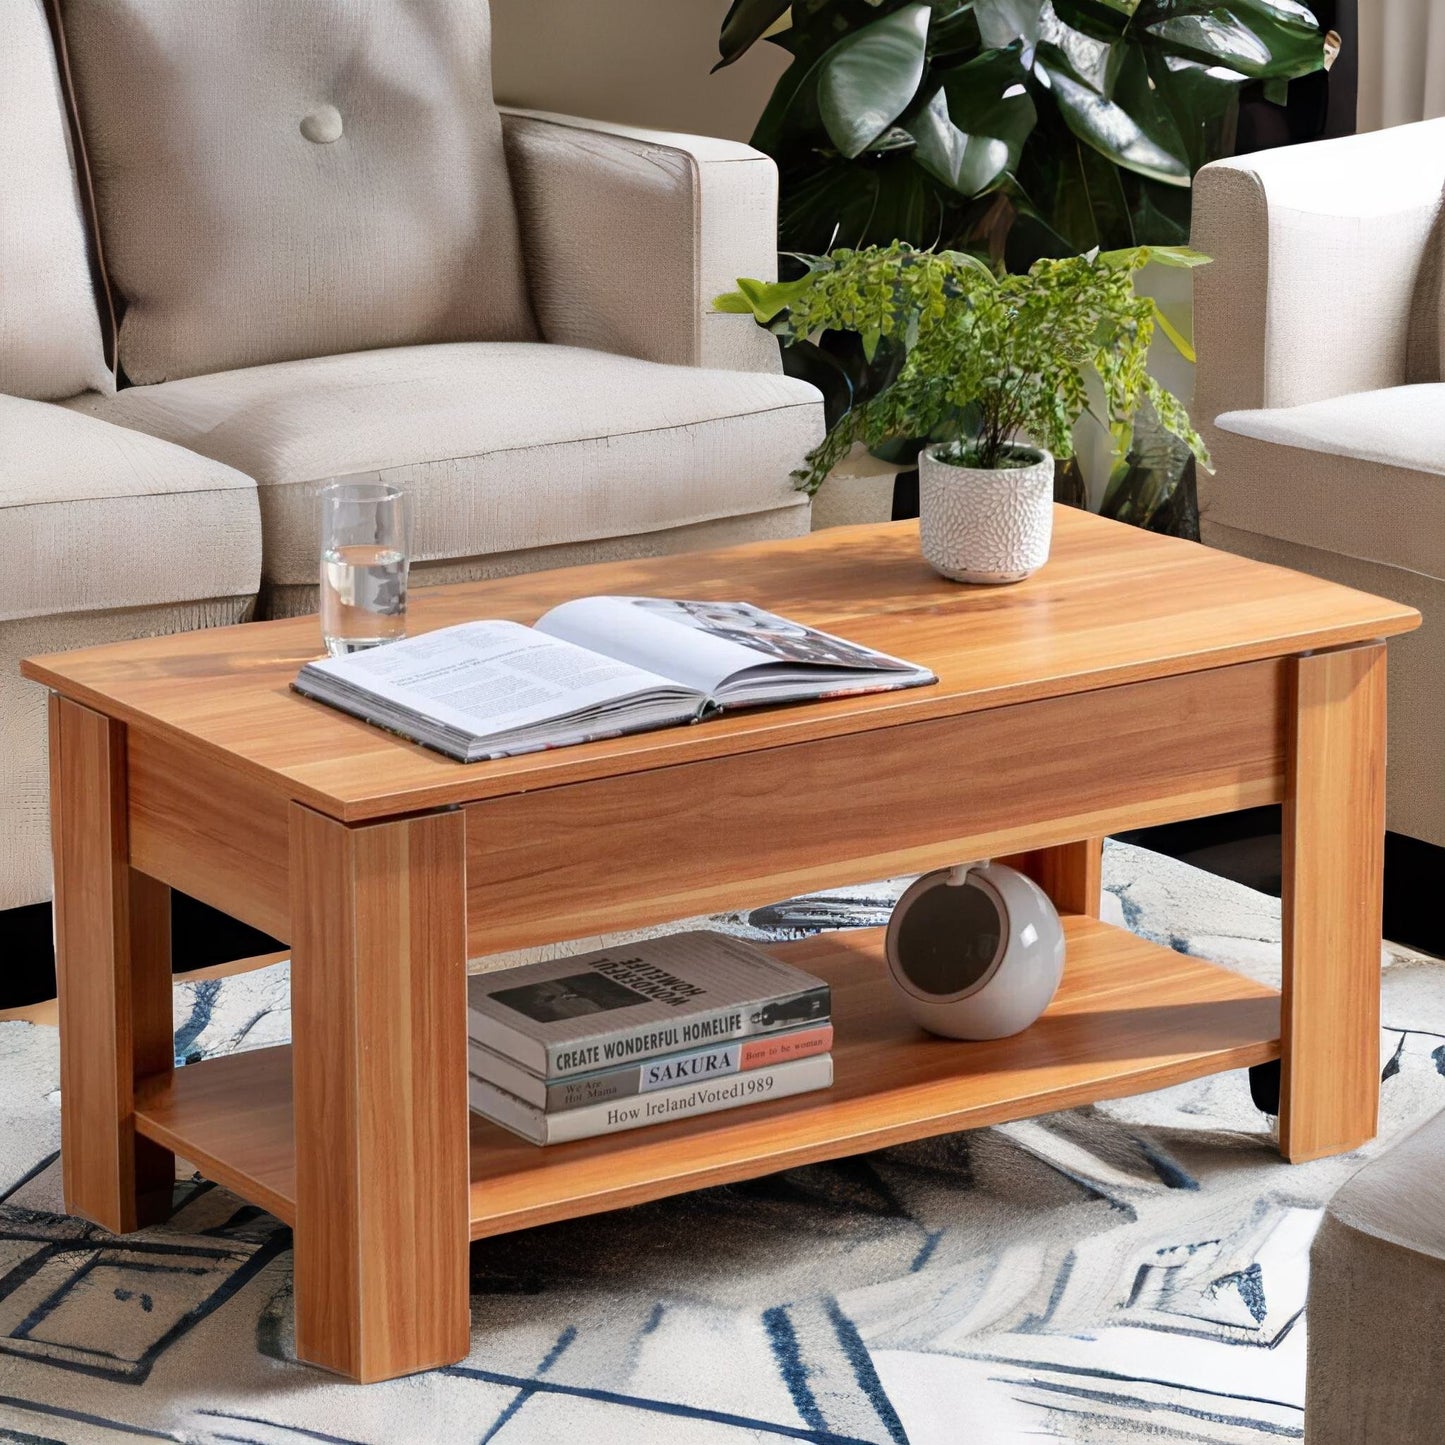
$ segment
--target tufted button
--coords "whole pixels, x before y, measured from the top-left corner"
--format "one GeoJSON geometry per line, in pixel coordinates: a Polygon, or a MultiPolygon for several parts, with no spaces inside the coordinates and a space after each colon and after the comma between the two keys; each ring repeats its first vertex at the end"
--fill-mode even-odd
{"type": "Polygon", "coordinates": [[[332,105],[321,105],[304,117],[300,124],[301,133],[309,141],[319,144],[330,144],[339,139],[343,132],[343,123],[339,111],[332,105]]]}

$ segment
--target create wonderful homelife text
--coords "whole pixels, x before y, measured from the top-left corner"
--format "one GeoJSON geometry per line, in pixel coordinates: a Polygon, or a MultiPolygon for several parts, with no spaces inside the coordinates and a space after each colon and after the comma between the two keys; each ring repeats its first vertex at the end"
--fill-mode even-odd
{"type": "Polygon", "coordinates": [[[678,1025],[672,1025],[637,1034],[559,1052],[555,1066],[562,1070],[674,1050],[683,1045],[720,1038],[731,1038],[741,1031],[743,1023],[742,1012],[736,1011],[726,1014],[709,1016],[678,1025]]]}

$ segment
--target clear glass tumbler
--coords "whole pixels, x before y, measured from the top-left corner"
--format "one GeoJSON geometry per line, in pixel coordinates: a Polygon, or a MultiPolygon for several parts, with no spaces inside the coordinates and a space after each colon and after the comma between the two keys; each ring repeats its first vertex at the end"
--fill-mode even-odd
{"type": "Polygon", "coordinates": [[[373,476],[339,478],[321,488],[321,628],[328,653],[335,658],[405,637],[411,522],[409,498],[403,489],[373,476]]]}

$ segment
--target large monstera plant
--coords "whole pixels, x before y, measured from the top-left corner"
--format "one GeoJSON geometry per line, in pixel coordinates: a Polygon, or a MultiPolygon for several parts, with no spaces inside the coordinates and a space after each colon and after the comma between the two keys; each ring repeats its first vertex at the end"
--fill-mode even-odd
{"type": "Polygon", "coordinates": [[[1288,80],[1322,68],[1326,39],[1313,14],[1297,0],[733,0],[720,36],[723,66],[764,38],[794,56],[755,131],[753,143],[777,159],[782,177],[781,248],[806,253],[893,242],[974,250],[1021,271],[1040,257],[1132,246],[1182,244],[1188,235],[1190,177],[1204,162],[1232,152],[1240,93],[1252,85],[1281,100],[1288,80]]]}
{"type": "MultiPolygon", "coordinates": [[[[1281,102],[1288,82],[1324,66],[1326,38],[1310,9],[1295,0],[733,0],[722,29],[720,66],[734,62],[760,40],[779,45],[793,56],[754,132],[753,143],[776,158],[781,174],[780,245],[794,276],[831,249],[906,242],[915,247],[967,251],[1011,272],[1025,272],[1039,258],[1144,246],[1177,246],[1188,240],[1191,176],[1203,163],[1233,152],[1240,97],[1252,90],[1281,102]]],[[[1145,419],[1127,456],[1117,454],[1102,505],[1107,513],[1159,530],[1196,531],[1188,451],[1145,419]]],[[[784,365],[823,389],[830,427],[896,381],[904,358],[887,344],[868,356],[852,333],[828,332],[785,350],[784,365]]],[[[1085,485],[1076,467],[1064,480],[1061,496],[1081,501],[1085,485]]],[[[906,464],[917,447],[901,443],[879,453],[906,464]]]]}

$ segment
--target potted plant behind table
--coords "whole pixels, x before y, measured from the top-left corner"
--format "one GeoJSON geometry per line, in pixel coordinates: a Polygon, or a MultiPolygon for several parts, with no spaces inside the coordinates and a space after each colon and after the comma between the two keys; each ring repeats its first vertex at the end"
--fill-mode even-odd
{"type": "MultiPolygon", "coordinates": [[[[779,245],[785,254],[907,241],[921,248],[970,250],[1022,275],[1037,258],[1144,245],[1184,245],[1190,232],[1191,177],[1204,163],[1236,153],[1241,103],[1256,115],[1277,105],[1281,130],[1293,81],[1302,102],[1341,44],[1301,0],[732,0],[721,26],[719,65],[729,66],[766,47],[791,57],[750,139],[780,166],[779,245]]],[[[1086,454],[1061,467],[1055,495],[1102,511],[1141,526],[1198,537],[1189,451],[1145,419],[1130,453],[1112,455],[1095,428],[1084,424],[1078,443],[1086,454]]],[[[822,389],[830,418],[889,379],[888,367],[866,365],[854,337],[832,331],[786,353],[786,368],[822,389]]],[[[857,467],[880,468],[878,459],[859,457],[844,463],[822,508],[840,511],[872,494],[874,514],[894,510],[887,481],[867,483],[857,467]]],[[[1190,289],[1179,275],[1155,271],[1140,282],[1159,293],[1187,331],[1190,289]]],[[[1158,354],[1161,363],[1187,384],[1189,370],[1158,354]]]]}
{"type": "Polygon", "coordinates": [[[809,344],[824,331],[855,333],[870,362],[885,349],[894,358],[893,381],[843,414],[794,476],[798,487],[813,495],[856,442],[876,449],[912,438],[927,438],[920,455],[920,535],[925,558],[944,576],[963,582],[1000,583],[1022,580],[1046,561],[1051,536],[1055,461],[1072,457],[1074,425],[1089,406],[1088,378],[1096,375],[1107,425],[1119,450],[1126,450],[1136,421],[1149,412],[1207,467],[1207,452],[1180,402],[1149,373],[1146,359],[1157,326],[1182,345],[1151,299],[1135,294],[1134,273],[1151,261],[1190,267],[1208,259],[1184,248],[1135,248],[1036,261],[1026,274],[1000,274],[967,253],[922,251],[897,243],[806,259],[806,275],[780,284],[747,280],[714,303],[723,311],[750,312],[788,345],[809,344]]]}

